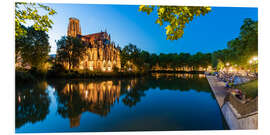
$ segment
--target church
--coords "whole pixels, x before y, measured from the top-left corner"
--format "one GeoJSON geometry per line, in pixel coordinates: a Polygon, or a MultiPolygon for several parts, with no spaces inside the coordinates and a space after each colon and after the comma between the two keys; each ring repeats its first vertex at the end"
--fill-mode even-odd
{"type": "MultiPolygon", "coordinates": [[[[78,19],[71,17],[73,18],[69,18],[68,30],[67,31],[67,36],[75,37],[79,37],[83,41],[91,45],[86,49],[86,55],[81,59],[78,66],[76,67],[82,70],[87,69],[91,71],[93,71],[112,72],[114,68],[121,69],[120,55],[120,51],[119,47],[116,47],[114,42],[111,42],[111,40],[110,36],[106,31],[104,32],[95,33],[86,35],[81,35],[81,30],[80,23],[78,19]]],[[[66,62],[63,67],[68,68],[68,64],[66,62]]]]}

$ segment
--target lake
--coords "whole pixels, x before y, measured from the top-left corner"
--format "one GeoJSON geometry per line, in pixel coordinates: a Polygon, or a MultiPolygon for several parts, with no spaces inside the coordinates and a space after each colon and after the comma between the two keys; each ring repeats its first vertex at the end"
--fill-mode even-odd
{"type": "Polygon", "coordinates": [[[204,74],[153,74],[152,75],[139,78],[121,79],[104,79],[72,80],[49,79],[43,81],[39,81],[34,84],[16,84],[16,123],[15,121],[16,133],[57,132],[82,132],[135,131],[149,131],[204,130],[221,130],[228,129],[218,105],[204,74]]]}

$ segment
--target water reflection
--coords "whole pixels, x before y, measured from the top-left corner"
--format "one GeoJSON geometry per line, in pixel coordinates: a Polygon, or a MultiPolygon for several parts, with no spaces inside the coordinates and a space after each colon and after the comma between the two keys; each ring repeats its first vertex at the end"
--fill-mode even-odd
{"type": "Polygon", "coordinates": [[[15,117],[16,124],[16,128],[20,127],[26,123],[30,122],[31,123],[35,123],[39,121],[44,120],[49,112],[49,103],[50,103],[46,89],[48,85],[46,81],[41,81],[34,85],[30,84],[17,84],[16,87],[16,93],[15,97],[16,101],[16,109],[15,107],[16,113],[16,119],[15,117]]]}
{"type": "MultiPolygon", "coordinates": [[[[50,110],[51,111],[55,111],[63,118],[68,118],[70,123],[70,128],[79,127],[82,115],[82,113],[87,112],[106,118],[111,111],[112,107],[120,102],[124,105],[131,108],[137,105],[142,99],[142,97],[146,96],[146,92],[150,89],[170,90],[181,91],[185,91],[194,90],[198,92],[204,91],[209,93],[210,91],[207,81],[204,75],[180,74],[153,74],[153,75],[140,78],[125,79],[95,80],[53,80],[43,81],[36,84],[28,85],[20,85],[16,86],[16,128],[20,128],[24,124],[29,122],[34,123],[43,120],[49,112],[49,105],[50,101],[46,91],[48,84],[56,90],[54,95],[57,100],[57,110],[50,110]]],[[[214,99],[213,94],[212,97],[214,99]]]]}
{"type": "Polygon", "coordinates": [[[81,113],[87,111],[97,114],[101,116],[106,116],[110,112],[110,108],[116,101],[120,102],[119,101],[121,82],[119,81],[94,81],[96,82],[88,81],[68,81],[63,88],[63,89],[58,90],[58,112],[62,117],[71,119],[70,120],[70,127],[75,127],[79,126],[81,113]]]}
{"type": "Polygon", "coordinates": [[[151,79],[146,78],[146,82],[141,83],[144,84],[149,87],[146,88],[158,88],[162,90],[164,89],[175,90],[183,91],[187,91],[191,89],[195,90],[199,92],[201,91],[210,92],[209,85],[206,79],[204,74],[194,74],[196,75],[190,74],[160,74],[156,73],[158,74],[152,74],[152,75],[151,79]]]}

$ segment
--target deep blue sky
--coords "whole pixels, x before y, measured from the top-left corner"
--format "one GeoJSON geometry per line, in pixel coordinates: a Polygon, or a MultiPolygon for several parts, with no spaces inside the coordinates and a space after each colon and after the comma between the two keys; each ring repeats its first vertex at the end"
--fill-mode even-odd
{"type": "Polygon", "coordinates": [[[104,31],[106,29],[109,34],[111,34],[111,39],[117,44],[122,47],[130,43],[134,44],[138,47],[151,53],[176,53],[185,52],[193,54],[197,52],[212,52],[216,50],[226,48],[228,41],[238,36],[240,31],[240,28],[245,18],[251,18],[254,20],[258,20],[258,9],[256,8],[217,7],[212,7],[212,11],[206,15],[197,17],[185,27],[184,34],[182,38],[175,41],[166,40],[165,29],[157,24],[155,22],[157,16],[153,14],[148,15],[138,11],[138,5],[101,5],[79,4],[46,4],[56,10],[57,14],[52,17],[54,23],[53,27],[49,32],[51,49],[51,53],[55,53],[56,47],[55,40],[59,40],[61,36],[65,36],[67,32],[69,17],[74,17],[79,19],[83,35],[104,31]]]}

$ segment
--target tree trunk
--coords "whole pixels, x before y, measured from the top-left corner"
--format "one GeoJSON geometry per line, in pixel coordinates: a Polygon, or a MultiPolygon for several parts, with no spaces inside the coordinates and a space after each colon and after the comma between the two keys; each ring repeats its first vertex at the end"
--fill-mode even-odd
{"type": "Polygon", "coordinates": [[[70,73],[71,63],[71,58],[69,56],[69,63],[68,61],[69,67],[69,71],[70,73]]]}

